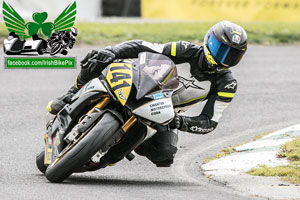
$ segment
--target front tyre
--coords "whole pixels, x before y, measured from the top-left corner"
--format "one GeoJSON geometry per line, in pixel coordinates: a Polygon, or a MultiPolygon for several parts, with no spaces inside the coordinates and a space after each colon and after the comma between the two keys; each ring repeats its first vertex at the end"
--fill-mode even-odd
{"type": "Polygon", "coordinates": [[[74,172],[81,167],[98,151],[112,139],[111,135],[112,136],[117,130],[120,126],[119,120],[110,113],[106,112],[108,113],[104,113],[101,119],[77,144],[61,157],[60,157],[58,161],[48,167],[45,174],[47,179],[51,182],[58,183],[64,181],[68,177],[74,172]]]}
{"type": "Polygon", "coordinates": [[[53,56],[59,53],[63,48],[63,44],[62,44],[59,42],[55,43],[53,43],[50,49],[50,55],[53,56]]]}
{"type": "Polygon", "coordinates": [[[44,165],[44,156],[45,152],[43,149],[43,151],[39,153],[36,157],[36,163],[37,167],[41,173],[42,172],[44,175],[45,173],[47,168],[48,167],[44,165]]]}

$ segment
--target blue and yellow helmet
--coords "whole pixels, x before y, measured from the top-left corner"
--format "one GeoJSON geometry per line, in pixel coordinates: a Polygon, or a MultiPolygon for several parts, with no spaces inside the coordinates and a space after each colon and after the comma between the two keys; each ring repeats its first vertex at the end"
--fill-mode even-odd
{"type": "Polygon", "coordinates": [[[228,21],[222,21],[212,26],[206,34],[204,40],[204,52],[207,60],[211,66],[216,66],[231,67],[237,65],[240,61],[247,49],[247,35],[244,29],[240,26],[228,21]]]}

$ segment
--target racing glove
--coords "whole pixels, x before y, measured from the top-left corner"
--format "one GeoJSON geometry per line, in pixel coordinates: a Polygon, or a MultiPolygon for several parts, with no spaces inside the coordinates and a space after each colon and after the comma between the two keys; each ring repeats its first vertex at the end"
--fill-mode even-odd
{"type": "Polygon", "coordinates": [[[109,64],[113,62],[116,57],[115,55],[110,48],[111,47],[106,47],[106,48],[100,51],[99,52],[97,56],[97,60],[98,60],[104,63],[109,64]]]}
{"type": "Polygon", "coordinates": [[[94,73],[98,74],[96,75],[100,75],[100,74],[105,67],[111,63],[112,63],[115,58],[115,54],[111,51],[107,49],[104,49],[100,51],[99,52],[94,50],[92,52],[88,53],[86,57],[81,61],[81,64],[82,68],[88,68],[89,73],[93,74],[94,73]]]}
{"type": "Polygon", "coordinates": [[[104,68],[111,63],[112,63],[115,58],[115,54],[108,48],[100,51],[99,52],[94,50],[86,55],[86,56],[81,62],[81,68],[82,68],[80,73],[78,76],[76,84],[77,84],[76,88],[77,87],[86,83],[90,80],[94,78],[99,76],[104,68]]]}
{"type": "Polygon", "coordinates": [[[181,127],[183,122],[182,117],[176,114],[175,115],[175,116],[171,122],[169,124],[169,128],[172,129],[180,129],[181,127]]]}
{"type": "Polygon", "coordinates": [[[201,115],[195,117],[191,117],[176,115],[175,116],[171,122],[169,124],[169,128],[172,129],[176,129],[187,132],[191,133],[202,134],[206,134],[214,130],[216,127],[218,123],[210,119],[208,116],[204,115],[201,114],[201,115]]]}
{"type": "Polygon", "coordinates": [[[88,64],[89,60],[98,55],[98,51],[94,50],[91,51],[93,52],[88,53],[85,57],[81,62],[81,67],[85,67],[89,65],[88,64]]]}

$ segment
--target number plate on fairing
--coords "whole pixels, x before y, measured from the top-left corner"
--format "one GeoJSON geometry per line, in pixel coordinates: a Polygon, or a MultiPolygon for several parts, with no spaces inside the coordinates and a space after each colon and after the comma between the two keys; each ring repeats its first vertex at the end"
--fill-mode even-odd
{"type": "Polygon", "coordinates": [[[106,79],[112,89],[120,102],[123,106],[125,105],[129,96],[132,84],[132,64],[124,63],[112,63],[109,67],[108,72],[106,76],[106,79]]]}

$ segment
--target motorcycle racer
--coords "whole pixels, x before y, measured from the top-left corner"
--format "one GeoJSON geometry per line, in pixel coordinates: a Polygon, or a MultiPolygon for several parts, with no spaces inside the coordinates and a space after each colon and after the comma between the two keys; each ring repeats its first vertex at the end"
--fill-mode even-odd
{"type": "MultiPolygon", "coordinates": [[[[184,41],[172,42],[164,44],[157,44],[139,40],[127,41],[114,46],[109,46],[98,52],[93,51],[86,56],[81,62],[82,69],[76,80],[75,85],[69,90],[67,94],[53,101],[49,102],[47,108],[50,113],[55,114],[66,104],[70,102],[72,97],[76,91],[91,79],[99,76],[104,68],[116,59],[136,58],[140,52],[146,52],[159,53],[167,56],[176,64],[179,71],[178,76],[180,84],[173,94],[172,99],[176,114],[172,122],[167,127],[162,125],[157,127],[157,133],[152,137],[141,144],[137,143],[129,145],[125,142],[118,144],[119,148],[112,148],[112,156],[106,158],[107,165],[120,160],[132,150],[141,155],[145,156],[159,167],[166,167],[171,165],[177,150],[177,146],[178,138],[177,133],[174,129],[197,134],[205,134],[211,132],[216,128],[224,110],[228,107],[234,96],[237,88],[237,80],[233,77],[229,68],[238,64],[243,56],[247,49],[247,35],[244,29],[240,26],[228,21],[221,21],[209,29],[204,38],[203,46],[201,46],[184,41]],[[198,116],[185,116],[180,114],[190,106],[206,100],[205,106],[198,116]],[[124,152],[116,152],[121,146],[124,152]]],[[[142,131],[142,128],[138,128],[135,132],[142,131]]]]}

